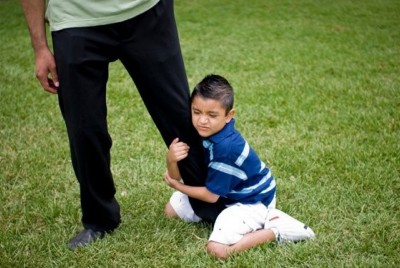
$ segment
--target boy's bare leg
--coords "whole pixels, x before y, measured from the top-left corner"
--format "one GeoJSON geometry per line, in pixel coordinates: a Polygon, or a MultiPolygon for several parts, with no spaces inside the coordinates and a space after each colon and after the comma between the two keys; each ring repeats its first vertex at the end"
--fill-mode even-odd
{"type": "Polygon", "coordinates": [[[261,229],[254,232],[249,233],[245,234],[241,240],[237,243],[232,245],[227,245],[212,241],[207,242],[207,251],[214,256],[220,259],[226,259],[232,254],[237,252],[241,252],[259,245],[269,242],[275,241],[275,235],[273,231],[268,229],[261,229]]]}
{"type": "Polygon", "coordinates": [[[167,202],[167,204],[166,204],[164,209],[164,213],[167,218],[178,218],[178,215],[177,214],[170,203],[171,202],[167,202]]]}

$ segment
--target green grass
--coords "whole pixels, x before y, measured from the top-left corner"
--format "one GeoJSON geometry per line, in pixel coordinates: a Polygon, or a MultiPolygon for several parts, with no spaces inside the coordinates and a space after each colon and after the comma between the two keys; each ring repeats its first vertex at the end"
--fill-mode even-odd
{"type": "Polygon", "coordinates": [[[25,23],[18,1],[0,1],[0,100],[0,204],[0,267],[397,267],[400,263],[400,56],[400,2],[395,0],[337,1],[304,0],[300,1],[214,0],[176,0],[176,13],[188,77],[191,87],[209,72],[226,76],[236,90],[237,127],[272,170],[278,182],[278,207],[310,225],[317,234],[317,241],[284,246],[264,245],[221,262],[207,255],[203,247],[211,230],[209,225],[193,225],[162,218],[163,206],[172,192],[163,182],[165,147],[128,75],[119,62],[111,64],[108,95],[110,131],[114,141],[112,152],[112,167],[124,221],[120,229],[92,246],[73,252],[67,250],[65,243],[80,227],[79,192],[71,167],[65,129],[58,109],[56,97],[42,91],[33,74],[33,55],[25,23]]]}

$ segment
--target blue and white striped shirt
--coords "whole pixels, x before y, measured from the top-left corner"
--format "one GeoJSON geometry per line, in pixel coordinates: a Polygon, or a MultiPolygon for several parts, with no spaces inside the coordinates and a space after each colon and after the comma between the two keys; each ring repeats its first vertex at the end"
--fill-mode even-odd
{"type": "Polygon", "coordinates": [[[222,197],[227,205],[239,202],[246,204],[261,202],[268,206],[274,197],[276,189],[276,182],[270,171],[257,155],[247,142],[234,127],[235,121],[233,118],[221,131],[203,140],[203,145],[206,150],[206,154],[208,166],[208,174],[206,182],[206,186],[208,190],[222,197]]]}

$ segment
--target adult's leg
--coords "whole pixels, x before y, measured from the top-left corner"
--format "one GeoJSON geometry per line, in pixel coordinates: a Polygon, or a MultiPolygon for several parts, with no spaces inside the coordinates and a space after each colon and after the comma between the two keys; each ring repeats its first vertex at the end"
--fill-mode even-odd
{"type": "MultiPolygon", "coordinates": [[[[189,157],[179,163],[180,171],[185,184],[196,186],[204,185],[206,177],[206,169],[201,142],[200,138],[193,127],[191,121],[189,89],[176,27],[172,0],[161,0],[154,8],[135,18],[118,25],[126,34],[121,42],[119,57],[133,79],[148,110],[167,146],[177,137],[190,145],[189,157]]],[[[207,221],[213,222],[224,207],[221,203],[211,204],[190,198],[191,205],[198,216],[207,221]]]]}
{"type": "Polygon", "coordinates": [[[112,141],[107,129],[106,90],[106,84],[108,77],[108,66],[111,56],[107,54],[107,50],[102,42],[108,42],[106,38],[100,34],[103,32],[100,27],[69,29],[52,33],[55,56],[60,83],[58,94],[60,108],[65,121],[70,144],[72,163],[77,178],[79,182],[82,213],[82,222],[85,228],[103,232],[110,232],[120,224],[120,210],[119,205],[115,198],[115,189],[110,168],[110,150],[112,141]]]}

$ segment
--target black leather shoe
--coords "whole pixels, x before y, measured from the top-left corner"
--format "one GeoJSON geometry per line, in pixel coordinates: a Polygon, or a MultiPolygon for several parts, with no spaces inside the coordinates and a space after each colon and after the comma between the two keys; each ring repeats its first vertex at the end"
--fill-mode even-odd
{"type": "Polygon", "coordinates": [[[69,250],[74,250],[78,248],[79,247],[83,247],[95,241],[104,237],[105,233],[106,232],[97,231],[90,229],[84,229],[69,241],[68,246],[69,250]]]}

